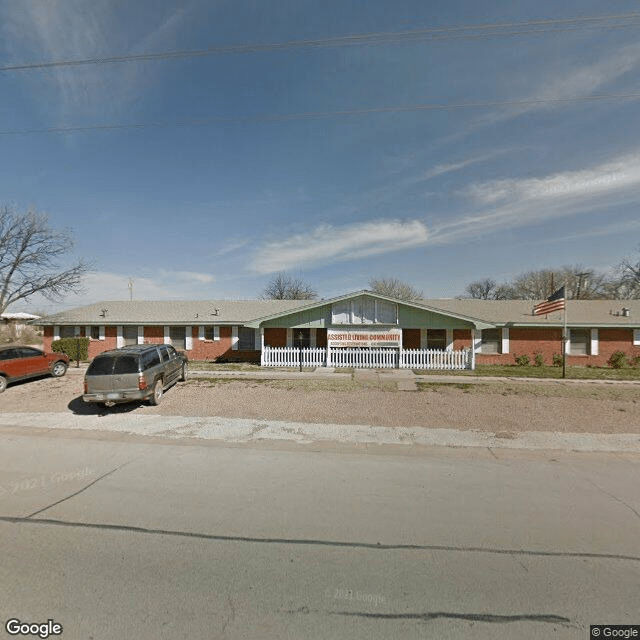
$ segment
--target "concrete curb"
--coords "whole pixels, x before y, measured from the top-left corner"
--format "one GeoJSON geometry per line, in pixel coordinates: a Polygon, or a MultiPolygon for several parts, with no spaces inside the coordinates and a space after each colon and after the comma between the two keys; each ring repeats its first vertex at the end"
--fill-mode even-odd
{"type": "Polygon", "coordinates": [[[0,427],[99,431],[174,439],[209,440],[241,444],[271,441],[293,442],[301,444],[325,443],[385,445],[417,445],[437,447],[576,451],[574,452],[609,452],[640,453],[640,434],[586,434],[551,432],[497,433],[480,429],[464,431],[446,428],[439,429],[415,427],[397,428],[361,425],[321,424],[232,418],[110,414],[82,415],[49,412],[45,413],[7,413],[0,415],[0,427]]]}

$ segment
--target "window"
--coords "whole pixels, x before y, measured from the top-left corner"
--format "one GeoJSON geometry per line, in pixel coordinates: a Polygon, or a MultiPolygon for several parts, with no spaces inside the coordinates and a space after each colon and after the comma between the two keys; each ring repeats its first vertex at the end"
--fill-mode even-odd
{"type": "Polygon", "coordinates": [[[169,331],[170,341],[173,346],[177,349],[185,350],[186,346],[186,330],[184,326],[179,327],[175,326],[171,326],[169,331]]]}
{"type": "Polygon", "coordinates": [[[501,333],[499,329],[487,329],[482,331],[482,336],[480,352],[488,354],[501,354],[501,333]]]}
{"type": "Polygon", "coordinates": [[[255,329],[243,327],[238,327],[238,350],[247,351],[251,350],[255,350],[255,329]]]}
{"type": "Polygon", "coordinates": [[[97,356],[90,365],[87,371],[87,375],[93,376],[96,375],[111,375],[113,370],[114,359],[110,356],[105,356],[103,357],[97,356]]]}
{"type": "Polygon", "coordinates": [[[90,338],[93,340],[99,340],[100,338],[100,330],[99,326],[91,326],[90,329],[90,338]]]}
{"type": "Polygon", "coordinates": [[[211,341],[216,340],[215,331],[215,327],[211,326],[205,326],[204,329],[204,338],[205,340],[209,340],[211,341]]]}
{"type": "Polygon", "coordinates": [[[570,349],[569,351],[570,355],[589,355],[590,351],[589,347],[590,345],[590,329],[570,329],[570,349]]]}
{"type": "Polygon", "coordinates": [[[121,356],[116,359],[113,374],[129,374],[138,372],[138,358],[134,356],[121,356]]]}
{"type": "Polygon", "coordinates": [[[446,329],[429,329],[427,332],[427,349],[444,350],[446,349],[446,329]]]}
{"type": "Polygon", "coordinates": [[[378,300],[364,296],[362,296],[349,300],[345,300],[334,303],[332,307],[332,324],[397,324],[397,304],[382,300],[378,300]]]}
{"type": "Polygon", "coordinates": [[[19,357],[33,357],[42,356],[43,352],[33,348],[27,347],[22,347],[16,350],[19,352],[19,357]]]}
{"type": "Polygon", "coordinates": [[[124,345],[133,345],[137,344],[138,330],[137,326],[123,326],[123,333],[124,345]]]}
{"type": "Polygon", "coordinates": [[[142,360],[142,365],[144,370],[156,366],[160,364],[160,357],[158,349],[154,349],[144,353],[142,360]]]}
{"type": "Polygon", "coordinates": [[[73,326],[61,326],[60,329],[60,338],[71,338],[75,337],[75,327],[73,326]]]}

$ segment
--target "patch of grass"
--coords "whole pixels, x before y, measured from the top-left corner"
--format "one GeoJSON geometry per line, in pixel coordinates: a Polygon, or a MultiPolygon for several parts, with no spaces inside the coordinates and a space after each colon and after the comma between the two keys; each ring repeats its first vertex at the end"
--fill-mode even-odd
{"type": "Polygon", "coordinates": [[[211,361],[207,361],[189,360],[189,366],[192,370],[197,371],[260,371],[261,369],[260,365],[248,363],[227,363],[221,364],[211,361]]]}
{"type": "MultiPolygon", "coordinates": [[[[475,371],[467,370],[454,370],[450,371],[434,370],[413,370],[416,375],[450,375],[464,377],[515,377],[562,379],[562,368],[547,366],[496,365],[477,365],[475,371]]],[[[567,367],[566,379],[635,380],[640,380],[640,368],[613,369],[608,367],[574,367],[567,367]]]]}
{"type": "Polygon", "coordinates": [[[417,385],[419,390],[437,392],[451,390],[456,390],[473,394],[551,398],[591,399],[600,400],[608,400],[638,403],[638,389],[628,386],[590,385],[586,386],[570,384],[542,384],[518,382],[498,382],[466,383],[426,382],[418,381],[417,385]]]}

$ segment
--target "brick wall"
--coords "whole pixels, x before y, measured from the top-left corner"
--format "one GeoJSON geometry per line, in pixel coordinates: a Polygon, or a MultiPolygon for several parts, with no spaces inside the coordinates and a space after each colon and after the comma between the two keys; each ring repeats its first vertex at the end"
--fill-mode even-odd
{"type": "MultiPolygon", "coordinates": [[[[515,364],[515,356],[528,355],[533,363],[536,353],[542,353],[545,364],[551,365],[554,354],[562,355],[562,328],[534,328],[516,327],[509,330],[509,354],[476,354],[477,362],[481,364],[515,364]]],[[[624,351],[629,357],[640,356],[640,346],[633,346],[633,330],[624,328],[607,328],[598,330],[598,355],[567,355],[567,366],[607,366],[607,362],[613,352],[618,351],[624,351]]]]}

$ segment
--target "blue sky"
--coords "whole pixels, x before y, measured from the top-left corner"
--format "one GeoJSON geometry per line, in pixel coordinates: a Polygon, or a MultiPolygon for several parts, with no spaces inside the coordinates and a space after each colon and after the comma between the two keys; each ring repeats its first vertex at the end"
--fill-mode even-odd
{"type": "Polygon", "coordinates": [[[107,299],[128,299],[130,277],[136,299],[256,298],[274,273],[283,270],[311,282],[323,298],[365,288],[371,276],[394,276],[424,291],[425,297],[455,297],[474,279],[508,280],[528,270],[574,264],[606,270],[637,250],[640,225],[640,116],[640,18],[636,2],[518,2],[330,1],[80,0],[6,0],[0,8],[0,204],[46,212],[53,227],[70,227],[76,240],[75,254],[93,261],[95,270],[86,278],[86,292],[53,304],[36,299],[17,308],[51,311],[107,299]],[[207,55],[9,70],[19,64],[209,50],[207,55]]]}

